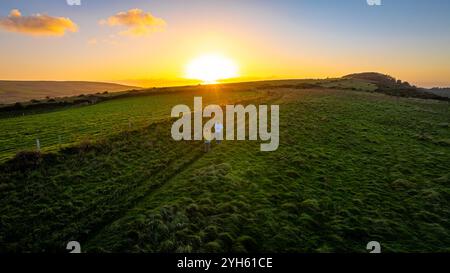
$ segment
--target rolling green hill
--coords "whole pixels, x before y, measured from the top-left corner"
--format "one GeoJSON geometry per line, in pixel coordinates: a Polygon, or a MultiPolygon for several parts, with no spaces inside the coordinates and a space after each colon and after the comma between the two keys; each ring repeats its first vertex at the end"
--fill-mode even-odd
{"type": "Polygon", "coordinates": [[[441,101],[394,97],[360,90],[373,87],[365,84],[338,88],[332,80],[319,81],[285,81],[190,87],[177,92],[117,99],[96,104],[10,118],[0,118],[3,161],[0,166],[0,252],[64,252],[68,241],[79,240],[83,251],[93,252],[365,252],[366,243],[373,240],[381,242],[384,252],[450,252],[450,197],[449,176],[450,148],[449,103],[441,101]],[[258,141],[224,141],[220,144],[213,143],[211,152],[205,153],[201,141],[173,141],[170,135],[170,108],[179,103],[192,104],[193,96],[202,95],[204,103],[280,104],[280,147],[275,152],[260,152],[258,141]],[[38,135],[43,143],[43,153],[31,151],[38,135]],[[20,148],[29,150],[13,156],[20,148]],[[58,135],[62,135],[62,144],[58,143],[58,135]]]}

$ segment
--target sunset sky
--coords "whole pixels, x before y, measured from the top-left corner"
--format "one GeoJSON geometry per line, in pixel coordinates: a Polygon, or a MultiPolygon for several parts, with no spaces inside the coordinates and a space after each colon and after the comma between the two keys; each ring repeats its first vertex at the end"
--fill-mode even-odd
{"type": "Polygon", "coordinates": [[[150,86],[176,85],[190,83],[185,77],[187,64],[198,57],[207,54],[216,54],[234,61],[238,69],[238,80],[335,77],[355,72],[376,71],[389,74],[420,86],[450,86],[450,0],[382,0],[382,6],[368,6],[365,0],[336,1],[332,0],[275,1],[253,0],[81,0],[82,6],[68,6],[65,0],[28,1],[24,0],[0,0],[0,80],[76,80],[107,81],[150,86]]]}

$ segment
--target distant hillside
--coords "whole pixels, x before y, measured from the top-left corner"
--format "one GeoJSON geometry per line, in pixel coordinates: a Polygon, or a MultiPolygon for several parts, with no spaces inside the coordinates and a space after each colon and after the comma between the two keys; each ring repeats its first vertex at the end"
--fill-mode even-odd
{"type": "Polygon", "coordinates": [[[55,97],[72,96],[82,94],[89,94],[106,91],[111,92],[123,91],[133,89],[140,89],[133,86],[127,86],[118,84],[99,82],[69,81],[6,81],[0,80],[0,104],[6,104],[18,102],[28,101],[32,99],[40,99],[48,97],[55,97]]]}
{"type": "Polygon", "coordinates": [[[433,88],[429,89],[429,91],[430,92],[436,95],[444,97],[450,98],[450,88],[433,88]]]}
{"type": "Polygon", "coordinates": [[[391,76],[379,73],[373,72],[365,72],[363,73],[357,73],[344,76],[343,79],[349,79],[358,80],[374,84],[378,87],[375,92],[383,93],[388,95],[404,97],[411,97],[416,98],[429,99],[448,100],[449,96],[442,96],[442,95],[425,88],[420,88],[409,84],[408,82],[397,79],[391,76]]]}

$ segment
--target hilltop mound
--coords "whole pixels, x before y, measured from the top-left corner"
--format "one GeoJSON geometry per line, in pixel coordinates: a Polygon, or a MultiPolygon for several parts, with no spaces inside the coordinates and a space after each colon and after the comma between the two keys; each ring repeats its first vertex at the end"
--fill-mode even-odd
{"type": "Polygon", "coordinates": [[[388,75],[375,72],[363,72],[365,73],[360,73],[350,74],[343,77],[343,78],[348,79],[354,79],[366,81],[376,84],[380,87],[389,87],[402,85],[406,87],[412,87],[406,82],[402,82],[401,80],[397,80],[393,77],[388,75]]]}
{"type": "Polygon", "coordinates": [[[389,75],[379,73],[375,72],[366,72],[362,73],[349,74],[341,78],[346,79],[357,80],[369,83],[375,84],[377,88],[375,92],[383,93],[388,95],[404,97],[411,97],[416,98],[429,99],[448,100],[448,98],[433,93],[426,89],[417,87],[409,84],[408,82],[397,79],[389,75]]]}

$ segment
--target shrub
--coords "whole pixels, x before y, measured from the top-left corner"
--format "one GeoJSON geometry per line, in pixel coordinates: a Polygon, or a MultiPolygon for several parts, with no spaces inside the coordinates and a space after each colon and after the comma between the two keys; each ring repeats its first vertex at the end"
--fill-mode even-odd
{"type": "Polygon", "coordinates": [[[211,241],[213,242],[209,242],[205,245],[205,249],[207,252],[214,253],[220,252],[222,250],[222,246],[221,246],[220,242],[216,241],[211,241]]]}
{"type": "Polygon", "coordinates": [[[22,172],[27,170],[36,168],[41,162],[42,160],[42,156],[40,152],[36,151],[22,151],[17,153],[15,157],[8,161],[7,164],[11,169],[20,171],[22,172]]]}
{"type": "Polygon", "coordinates": [[[242,235],[244,236],[240,236],[236,241],[236,247],[237,248],[233,247],[234,249],[240,251],[238,252],[242,252],[241,250],[245,250],[244,252],[254,252],[258,251],[258,246],[255,240],[251,237],[247,235],[242,235]]]}

